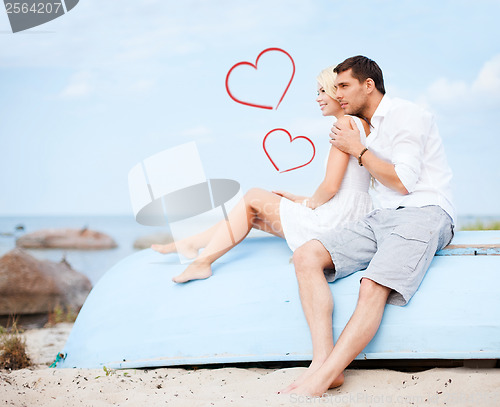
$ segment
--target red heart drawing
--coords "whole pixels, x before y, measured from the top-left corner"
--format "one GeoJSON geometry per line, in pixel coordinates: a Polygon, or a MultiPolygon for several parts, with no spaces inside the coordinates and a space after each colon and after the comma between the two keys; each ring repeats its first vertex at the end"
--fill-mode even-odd
{"type": "Polygon", "coordinates": [[[295,64],[293,58],[287,52],[282,49],[278,48],[269,48],[262,51],[257,57],[255,64],[246,61],[240,62],[231,67],[227,74],[225,84],[227,92],[231,98],[236,102],[248,106],[266,109],[272,110],[274,108],[271,106],[261,105],[247,102],[237,99],[231,92],[229,88],[229,77],[233,70],[238,67],[243,65],[247,65],[257,69],[257,65],[260,58],[263,54],[269,52],[273,51],[277,51],[286,54],[291,61],[293,69],[292,74],[288,83],[275,109],[277,109],[284,97],[290,86],[294,76],[295,72],[295,64]]]}
{"type": "Polygon", "coordinates": [[[315,156],[315,148],[314,144],[308,137],[302,136],[297,136],[292,138],[290,134],[286,129],[281,128],[277,128],[272,130],[267,133],[263,140],[263,148],[267,156],[277,171],[282,173],[294,170],[305,166],[312,162],[315,156]],[[266,140],[272,133],[277,131],[282,131],[286,133],[290,139],[290,143],[294,142],[293,141],[301,138],[306,140],[312,145],[313,149],[313,153],[311,159],[307,162],[301,165],[295,167],[280,171],[278,167],[269,154],[266,148],[266,140]]]}

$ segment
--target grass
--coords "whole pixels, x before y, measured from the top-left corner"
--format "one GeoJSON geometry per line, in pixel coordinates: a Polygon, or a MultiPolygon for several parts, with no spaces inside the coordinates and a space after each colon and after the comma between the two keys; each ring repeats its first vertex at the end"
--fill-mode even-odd
{"type": "Polygon", "coordinates": [[[78,311],[70,307],[64,307],[57,305],[53,311],[49,313],[47,325],[50,326],[57,325],[55,324],[66,322],[73,322],[77,319],[78,311]]]}
{"type": "Polygon", "coordinates": [[[482,221],[478,220],[473,223],[462,226],[460,229],[466,231],[487,230],[500,230],[500,221],[493,221],[486,223],[482,221]]]}
{"type": "MultiPolygon", "coordinates": [[[[117,370],[116,369],[112,369],[105,366],[103,366],[103,371],[104,371],[106,376],[111,376],[116,374],[117,372],[117,370]]],[[[125,377],[127,377],[131,375],[127,372],[124,372],[123,375],[125,377]]],[[[103,376],[96,376],[95,379],[102,377],[103,376]]]]}
{"type": "Polygon", "coordinates": [[[21,335],[17,326],[17,320],[13,319],[11,328],[7,328],[0,327],[0,368],[12,370],[21,369],[31,366],[32,364],[26,350],[26,344],[25,340],[21,335]]]}

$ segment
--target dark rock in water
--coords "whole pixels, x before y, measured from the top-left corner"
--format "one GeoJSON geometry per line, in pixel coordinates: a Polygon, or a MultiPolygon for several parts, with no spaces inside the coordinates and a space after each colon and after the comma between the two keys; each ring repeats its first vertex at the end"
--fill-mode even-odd
{"type": "Polygon", "coordinates": [[[25,227],[23,226],[25,225],[19,224],[15,226],[15,230],[18,231],[24,231],[25,227]]]}
{"type": "Polygon", "coordinates": [[[169,243],[173,241],[173,237],[168,233],[159,233],[137,238],[134,243],[133,247],[137,249],[144,249],[149,248],[153,244],[164,244],[169,243]]]}
{"type": "Polygon", "coordinates": [[[0,257],[0,315],[14,315],[45,313],[53,312],[56,307],[76,310],[80,309],[92,287],[88,277],[74,270],[67,263],[57,263],[46,260],[38,260],[22,250],[17,248],[0,257]]]}
{"type": "Polygon", "coordinates": [[[90,230],[86,228],[80,229],[45,229],[36,231],[25,235],[17,239],[16,246],[24,248],[50,248],[73,249],[108,249],[117,247],[116,242],[109,236],[100,232],[90,230]]]}

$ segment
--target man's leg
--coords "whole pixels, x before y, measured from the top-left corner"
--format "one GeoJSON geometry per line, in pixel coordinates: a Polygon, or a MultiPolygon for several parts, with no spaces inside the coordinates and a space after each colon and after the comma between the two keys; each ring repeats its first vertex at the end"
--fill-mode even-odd
{"type": "MultiPolygon", "coordinates": [[[[302,383],[320,367],[331,353],[334,346],[332,321],[333,303],[331,292],[323,272],[325,268],[333,268],[330,254],[318,240],[312,240],[295,250],[293,258],[299,288],[299,292],[303,310],[310,330],[313,347],[313,358],[311,364],[305,373],[296,381],[282,392],[290,392],[302,383]]],[[[341,372],[328,382],[328,387],[340,386],[343,382],[343,376],[341,372]]]]}
{"type": "Polygon", "coordinates": [[[293,393],[314,396],[321,396],[327,391],[333,379],[339,376],[358,354],[362,351],[375,335],[380,325],[388,296],[391,290],[390,288],[383,286],[369,279],[363,278],[361,283],[358,301],[356,308],[351,318],[341,334],[337,343],[328,357],[321,367],[317,370],[299,386],[292,390],[293,393]]]}

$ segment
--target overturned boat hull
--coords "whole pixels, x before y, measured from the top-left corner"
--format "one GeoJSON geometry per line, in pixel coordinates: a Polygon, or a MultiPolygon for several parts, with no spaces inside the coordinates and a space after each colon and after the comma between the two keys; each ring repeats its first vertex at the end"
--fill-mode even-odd
{"type": "MultiPolygon", "coordinates": [[[[293,265],[290,261],[292,254],[284,240],[268,237],[246,240],[214,264],[214,275],[209,279],[180,284],[172,283],[171,278],[183,271],[186,265],[179,262],[176,254],[162,255],[149,249],[138,252],[124,259],[107,272],[92,290],[77,319],[63,351],[64,357],[57,367],[101,368],[132,368],[246,362],[311,360],[312,346],[308,328],[301,307],[293,265]]],[[[379,331],[357,359],[500,359],[500,265],[500,232],[459,232],[452,243],[460,246],[445,249],[436,256],[418,291],[406,307],[388,305],[379,331]],[[480,255],[469,248],[488,245],[488,253],[480,255]]],[[[334,297],[334,336],[336,340],[353,312],[357,301],[361,271],[329,285],[334,297]]]]}

